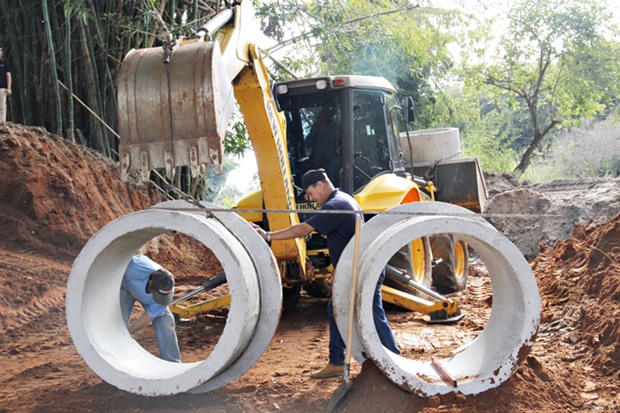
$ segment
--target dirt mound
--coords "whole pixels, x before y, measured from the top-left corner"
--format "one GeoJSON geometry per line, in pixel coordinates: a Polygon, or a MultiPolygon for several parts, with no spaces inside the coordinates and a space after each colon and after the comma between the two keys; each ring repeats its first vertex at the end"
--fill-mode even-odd
{"type": "Polygon", "coordinates": [[[488,199],[490,199],[499,193],[501,193],[521,187],[522,185],[514,173],[504,172],[506,173],[488,172],[484,172],[484,177],[487,189],[488,199]]]}
{"type": "MultiPolygon", "coordinates": [[[[499,191],[485,205],[485,213],[489,222],[512,241],[529,260],[533,259],[539,254],[540,244],[555,245],[556,242],[567,239],[571,234],[575,224],[586,224],[611,218],[620,211],[620,177],[595,179],[591,178],[575,180],[557,180],[543,184],[519,186],[502,192],[501,188],[509,188],[505,180],[494,180],[498,185],[499,191]]],[[[489,187],[494,188],[493,183],[489,187]]]]}
{"type": "Polygon", "coordinates": [[[0,242],[74,258],[88,239],[105,224],[125,214],[145,208],[156,200],[155,192],[148,186],[123,183],[118,179],[120,172],[117,164],[88,149],[71,143],[47,132],[41,128],[32,128],[8,123],[0,126],[0,242]]]}
{"type": "Polygon", "coordinates": [[[595,371],[613,380],[620,381],[620,310],[617,305],[620,300],[620,213],[612,219],[587,226],[576,224],[573,236],[565,241],[559,242],[555,248],[544,251],[535,262],[534,268],[539,282],[541,295],[547,300],[542,321],[545,327],[541,332],[541,336],[562,330],[561,341],[575,345],[585,355],[584,359],[595,371]]]}

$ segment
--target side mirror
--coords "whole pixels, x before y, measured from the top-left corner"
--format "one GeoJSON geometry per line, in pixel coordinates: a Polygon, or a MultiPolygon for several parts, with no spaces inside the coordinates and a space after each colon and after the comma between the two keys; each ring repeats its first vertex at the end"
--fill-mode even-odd
{"type": "Polygon", "coordinates": [[[403,115],[405,123],[407,123],[415,121],[415,116],[414,103],[412,97],[409,96],[402,99],[401,104],[401,105],[403,109],[403,115]]]}
{"type": "Polygon", "coordinates": [[[279,113],[280,112],[282,111],[280,105],[280,103],[278,97],[278,86],[276,82],[272,82],[270,86],[272,96],[275,103],[276,109],[279,113]]]}

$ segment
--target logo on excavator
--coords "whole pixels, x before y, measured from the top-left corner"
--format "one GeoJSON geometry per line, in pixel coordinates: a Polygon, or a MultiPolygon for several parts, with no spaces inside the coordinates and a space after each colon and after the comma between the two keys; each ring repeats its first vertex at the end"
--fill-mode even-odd
{"type": "Polygon", "coordinates": [[[299,210],[317,210],[318,208],[318,204],[314,202],[314,203],[307,202],[303,202],[301,203],[297,203],[296,208],[299,210]]]}
{"type": "Polygon", "coordinates": [[[291,184],[287,179],[287,175],[285,172],[287,169],[287,163],[288,159],[285,155],[285,151],[283,147],[284,139],[279,128],[277,123],[278,121],[274,112],[272,105],[268,104],[267,107],[267,115],[268,115],[273,134],[276,138],[275,140],[282,173],[282,177],[287,197],[287,205],[289,209],[293,209],[292,201],[293,197],[291,184]]]}

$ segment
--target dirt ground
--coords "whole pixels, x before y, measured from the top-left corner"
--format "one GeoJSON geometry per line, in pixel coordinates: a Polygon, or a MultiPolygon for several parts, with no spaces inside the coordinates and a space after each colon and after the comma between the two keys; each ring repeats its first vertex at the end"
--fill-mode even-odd
{"type": "MultiPolygon", "coordinates": [[[[247,373],[229,385],[207,394],[183,394],[165,397],[145,397],[127,393],[99,379],[76,352],[65,322],[65,290],[72,263],[88,239],[98,230],[115,218],[159,202],[162,198],[150,187],[120,182],[118,166],[95,153],[62,140],[39,128],[28,128],[8,123],[0,128],[0,412],[274,412],[322,412],[343,379],[313,380],[308,375],[326,363],[328,334],[325,308],[328,301],[303,295],[297,308],[283,314],[277,331],[266,352],[247,373]]],[[[596,207],[584,197],[584,182],[561,181],[562,195],[558,196],[557,186],[522,186],[509,176],[491,175],[488,183],[496,202],[489,219],[516,242],[520,233],[530,233],[527,250],[540,290],[542,305],[541,323],[535,346],[517,372],[503,385],[472,397],[455,394],[425,399],[404,392],[387,381],[372,365],[352,363],[353,387],[340,406],[341,411],[387,412],[406,411],[437,412],[514,412],[617,411],[620,407],[620,301],[620,209],[617,196],[619,180],[609,179],[587,181],[587,192],[596,197],[596,207]],[[530,222],[519,230],[519,220],[506,217],[511,203],[519,214],[562,215],[553,205],[570,206],[573,221],[569,233],[560,233],[568,224],[542,230],[530,222]]],[[[468,288],[457,295],[466,317],[457,325],[428,325],[420,314],[391,310],[387,313],[405,357],[427,359],[436,354],[441,355],[472,340],[484,327],[492,307],[492,289],[483,263],[471,257],[468,288]]],[[[226,321],[225,311],[180,321],[177,331],[184,360],[204,359],[226,321]]],[[[218,268],[206,258],[198,269],[191,259],[174,260],[191,249],[185,242],[173,241],[164,248],[151,247],[153,258],[176,270],[178,295],[191,290],[218,268]]],[[[153,338],[147,330],[136,337],[147,350],[154,347],[153,338]]]]}

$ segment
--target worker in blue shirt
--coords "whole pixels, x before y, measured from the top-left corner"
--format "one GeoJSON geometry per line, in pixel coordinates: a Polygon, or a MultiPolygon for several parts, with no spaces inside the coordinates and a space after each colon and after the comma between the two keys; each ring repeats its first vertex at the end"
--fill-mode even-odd
{"type": "MultiPolygon", "coordinates": [[[[273,240],[283,240],[304,237],[316,231],[327,237],[327,244],[332,264],[336,268],[339,259],[345,247],[355,232],[355,214],[316,214],[306,221],[282,230],[271,232],[265,231],[256,225],[253,227],[269,242],[273,240]]],[[[306,172],[302,178],[303,190],[310,201],[316,202],[322,206],[322,210],[337,210],[360,211],[360,206],[353,197],[335,188],[323,168],[306,172]]],[[[328,318],[330,329],[329,354],[329,362],[325,367],[311,375],[312,378],[319,379],[342,376],[344,370],[345,344],[340,334],[333,315],[333,305],[331,299],[328,304],[328,318]]],[[[373,313],[374,323],[381,342],[385,347],[396,354],[400,354],[398,347],[387,319],[382,305],[381,288],[385,273],[383,272],[378,281],[373,299],[373,313]]]]}
{"type": "Polygon", "coordinates": [[[122,315],[130,333],[133,334],[151,324],[154,329],[161,359],[173,362],[181,362],[180,352],[176,335],[174,317],[168,307],[172,300],[174,292],[174,279],[172,274],[160,265],[144,255],[134,255],[125,271],[121,286],[120,298],[122,315]],[[130,325],[130,316],[136,300],[141,303],[145,313],[130,325]]]}

